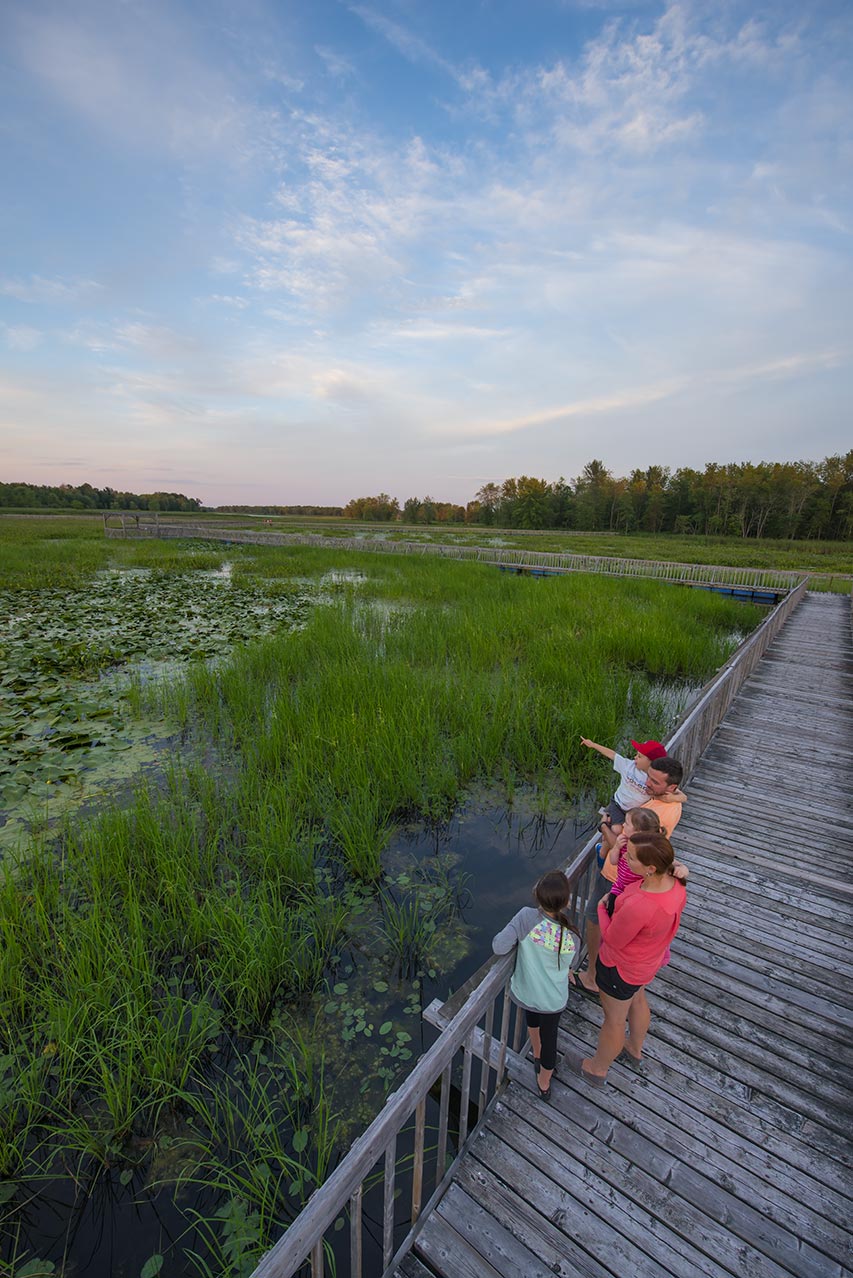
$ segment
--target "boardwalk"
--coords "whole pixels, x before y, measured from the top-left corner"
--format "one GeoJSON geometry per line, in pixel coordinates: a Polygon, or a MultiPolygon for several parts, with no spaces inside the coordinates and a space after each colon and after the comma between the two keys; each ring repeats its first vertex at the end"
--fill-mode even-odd
{"type": "MultiPolygon", "coordinates": [[[[509,1053],[509,1083],[396,1273],[401,1278],[547,1278],[635,1278],[659,1277],[840,1278],[851,1274],[853,1111],[851,1025],[853,1021],[853,780],[853,659],[849,600],[811,594],[793,615],[749,680],[704,755],[688,787],[690,795],[675,843],[691,869],[690,901],[669,969],[652,986],[653,1023],[641,1072],[614,1065],[608,1086],[600,1092],[558,1066],[550,1106],[535,1097],[532,1067],[509,1053]]],[[[601,1015],[595,1004],[577,997],[562,1020],[562,1039],[593,1044],[601,1015]]]]}

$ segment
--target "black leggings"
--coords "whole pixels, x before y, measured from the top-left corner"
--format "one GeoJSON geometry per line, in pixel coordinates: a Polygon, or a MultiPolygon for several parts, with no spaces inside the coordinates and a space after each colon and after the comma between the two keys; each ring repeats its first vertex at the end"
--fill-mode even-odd
{"type": "Polygon", "coordinates": [[[550,1013],[543,1013],[526,1010],[525,1015],[528,1028],[539,1029],[541,1038],[541,1050],[540,1059],[541,1067],[546,1070],[554,1070],[557,1060],[557,1037],[560,1012],[550,1013]]]}

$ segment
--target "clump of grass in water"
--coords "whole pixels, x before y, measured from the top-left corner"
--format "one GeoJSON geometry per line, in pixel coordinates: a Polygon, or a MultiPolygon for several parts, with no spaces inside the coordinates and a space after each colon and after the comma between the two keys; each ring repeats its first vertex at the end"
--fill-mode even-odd
{"type": "Polygon", "coordinates": [[[322,1184],[332,1168],[338,1145],[338,1117],[332,1110],[327,1087],[323,1052],[296,1029],[279,1041],[256,1040],[237,1073],[230,1073],[226,1085],[198,1096],[193,1109],[195,1122],[204,1135],[202,1155],[178,1182],[177,1192],[188,1185],[217,1192],[225,1202],[211,1217],[192,1209],[188,1213],[207,1246],[207,1256],[190,1252],[202,1274],[249,1274],[284,1224],[295,1217],[314,1188],[322,1184]],[[290,1086],[282,1091],[275,1080],[287,1077],[290,1086]]]}
{"type": "Polygon", "coordinates": [[[452,876],[446,867],[439,863],[421,870],[425,877],[418,882],[412,882],[407,874],[397,879],[396,889],[390,885],[380,891],[381,929],[385,951],[396,963],[400,977],[405,980],[420,976],[433,967],[433,948],[442,923],[459,912],[461,902],[467,891],[467,876],[463,874],[452,876]]]}

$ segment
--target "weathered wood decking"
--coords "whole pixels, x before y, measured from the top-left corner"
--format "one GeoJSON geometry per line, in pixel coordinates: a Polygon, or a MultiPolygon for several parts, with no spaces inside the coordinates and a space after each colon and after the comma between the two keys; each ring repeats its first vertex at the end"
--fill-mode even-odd
{"type": "MultiPolygon", "coordinates": [[[[510,1083],[459,1164],[451,1186],[423,1224],[411,1252],[395,1271],[399,1278],[543,1278],[553,1274],[591,1278],[697,1278],[842,1278],[853,1273],[850,1226],[853,1194],[853,1044],[853,878],[853,658],[849,599],[811,594],[790,618],[729,712],[689,783],[690,798],[674,842],[691,869],[689,903],[670,965],[651,986],[653,1021],[641,1073],[615,1064],[607,1088],[598,1091],[558,1066],[550,1105],[535,1097],[532,1065],[508,1053],[510,1083]]],[[[595,1004],[576,996],[562,1022],[562,1038],[593,1045],[601,1015],[595,1004]]]]}

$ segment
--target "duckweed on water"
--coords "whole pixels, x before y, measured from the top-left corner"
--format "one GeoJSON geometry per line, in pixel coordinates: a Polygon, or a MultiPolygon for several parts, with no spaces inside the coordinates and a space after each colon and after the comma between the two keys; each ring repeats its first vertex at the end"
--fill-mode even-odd
{"type": "MultiPolygon", "coordinates": [[[[419,1047],[422,988],[464,954],[465,867],[406,861],[399,840],[392,860],[387,849],[401,823],[446,818],[471,783],[500,781],[506,796],[524,782],[551,803],[556,778],[564,793],[609,792],[610,778],[579,745],[582,732],[611,743],[665,732],[671,709],[655,690],[654,675],[702,682],[731,652],[731,630],[758,620],[758,612],[727,600],[650,583],[505,577],[485,567],[437,561],[378,561],[369,555],[296,549],[255,551],[237,561],[230,586],[247,617],[270,596],[263,573],[274,570],[277,582],[342,573],[324,585],[325,601],[286,633],[259,639],[213,665],[197,663],[178,681],[137,685],[136,702],[203,747],[203,756],[177,754],[154,788],[139,787],[128,805],[64,827],[58,843],[44,836],[9,861],[0,889],[0,924],[8,943],[0,954],[0,1080],[6,1099],[0,1133],[0,1169],[8,1180],[5,1256],[23,1254],[20,1205],[25,1195],[70,1173],[80,1185],[97,1174],[148,1172],[141,1195],[174,1194],[188,1231],[168,1251],[168,1272],[240,1273],[285,1225],[354,1133],[335,1120],[336,1110],[365,1122],[419,1047]]],[[[192,631],[193,586],[133,577],[129,597],[151,610],[143,627],[121,609],[106,643],[149,643],[137,656],[161,655],[157,599],[182,607],[192,631]]],[[[73,644],[84,614],[68,614],[65,635],[43,635],[46,645],[73,644]]],[[[51,673],[65,696],[69,670],[51,673]]],[[[148,1255],[162,1254],[155,1222],[148,1255]]],[[[29,1255],[46,1251],[34,1237],[29,1255]]]]}

